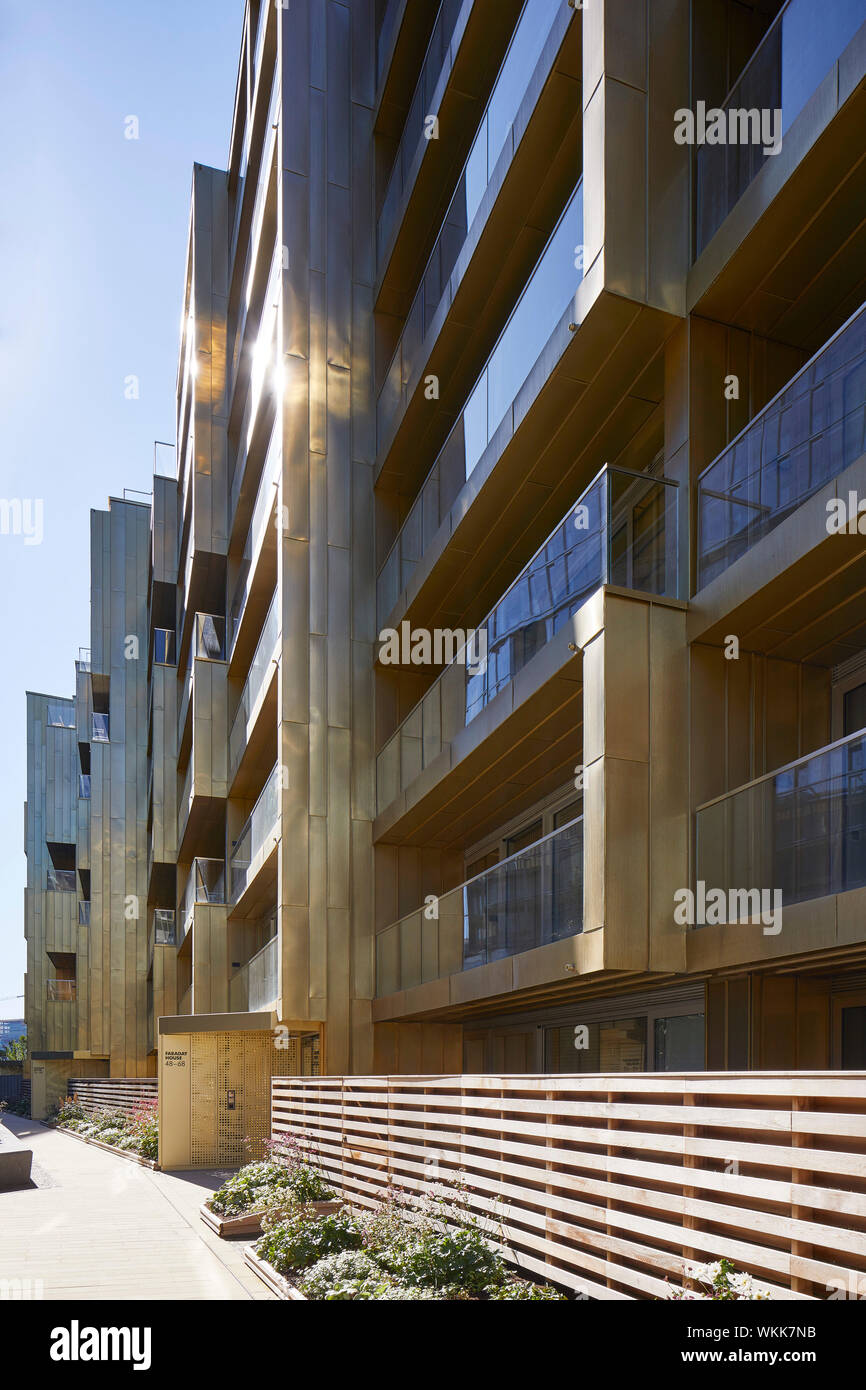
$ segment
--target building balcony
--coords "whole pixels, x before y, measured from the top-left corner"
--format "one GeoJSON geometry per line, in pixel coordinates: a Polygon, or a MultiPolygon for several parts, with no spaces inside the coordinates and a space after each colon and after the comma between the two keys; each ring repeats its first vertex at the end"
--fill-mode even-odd
{"type": "Polygon", "coordinates": [[[229,985],[229,1007],[231,1012],[259,1012],[275,1008],[279,994],[279,938],[275,936],[269,942],[238,970],[232,975],[229,985]]]}
{"type": "Polygon", "coordinates": [[[186,937],[193,922],[196,906],[203,905],[224,907],[226,903],[225,888],[225,865],[222,859],[198,857],[192,861],[180,910],[180,930],[178,944],[186,937]]]}
{"type": "Polygon", "coordinates": [[[77,882],[75,869],[56,869],[49,865],[46,871],[46,891],[53,892],[73,893],[77,892],[77,882]]]}
{"type": "MultiPolygon", "coordinates": [[[[667,598],[679,598],[677,484],[619,468],[604,467],[481,624],[472,642],[450,663],[379,753],[377,760],[377,803],[380,814],[430,765],[443,754],[489,703],[502,694],[596,590],[605,585],[667,598]]],[[[513,709],[519,703],[512,693],[513,709]]]]}
{"type": "Polygon", "coordinates": [[[154,946],[174,946],[176,942],[176,932],[175,909],[156,908],[153,913],[154,946]]]}
{"type": "Polygon", "coordinates": [[[696,815],[696,881],[725,894],[724,911],[706,910],[689,935],[689,962],[724,961],[831,948],[840,952],[866,940],[863,914],[866,891],[866,731],[861,730],[699,806],[696,815]]]}
{"type": "MultiPolygon", "coordinates": [[[[431,233],[439,224],[522,7],[521,0],[497,0],[496,6],[480,6],[469,0],[442,0],[402,130],[377,219],[376,234],[380,287],[401,296],[414,293],[431,233]],[[431,138],[429,120],[432,116],[438,118],[441,136],[431,138]]],[[[388,116],[380,111],[376,129],[387,135],[388,116]]]]}
{"type": "Polygon", "coordinates": [[[173,629],[154,628],[153,637],[153,660],[154,664],[174,666],[176,662],[176,654],[175,633],[173,629]]]}
{"type": "Polygon", "coordinates": [[[274,431],[257,492],[229,610],[228,629],[228,654],[231,661],[239,647],[239,638],[247,617],[254,621],[257,613],[261,619],[261,605],[255,602],[255,593],[266,585],[269,593],[273,588],[276,577],[276,509],[278,505],[281,464],[281,455],[278,432],[274,431]]]}
{"type": "Polygon", "coordinates": [[[182,746],[188,718],[192,706],[196,661],[226,662],[226,620],[224,616],[197,612],[195,618],[191,653],[185,681],[179,704],[177,732],[178,748],[182,746]]]}
{"type": "Polygon", "coordinates": [[[698,483],[698,534],[697,589],[712,581],[866,452],[866,309],[864,305],[700,476],[698,483]]]}
{"type": "Polygon", "coordinates": [[[581,933],[583,918],[583,820],[581,816],[465,883],[441,896],[433,907],[418,909],[376,936],[376,996],[388,996],[546,946],[581,933]]]}
{"type": "Polygon", "coordinates": [[[580,179],[498,341],[407,516],[377,578],[377,616],[382,627],[450,509],[490,442],[508,419],[513,429],[515,404],[523,384],[569,306],[583,276],[576,250],[583,237],[583,185],[580,179]]]}
{"type": "Polygon", "coordinates": [[[697,810],[697,877],[712,887],[781,890],[783,906],[866,887],[866,733],[860,731],[711,801],[697,810]]]}
{"type": "Polygon", "coordinates": [[[272,598],[250,666],[230,731],[228,755],[229,783],[233,785],[248,751],[252,759],[267,741],[272,721],[263,718],[263,710],[273,707],[272,712],[275,716],[276,679],[281,637],[281,615],[278,601],[279,593],[275,591],[272,598]]]}
{"type": "Polygon", "coordinates": [[[395,225],[402,198],[409,185],[417,155],[425,140],[424,130],[426,116],[439,110],[435,95],[447,59],[451,58],[450,47],[463,6],[463,0],[442,0],[406,118],[389,179],[377,225],[377,243],[380,258],[395,225]]]}
{"type": "MultiPolygon", "coordinates": [[[[820,23],[815,23],[815,6],[809,0],[787,0],[721,107],[725,111],[781,111],[782,139],[864,23],[864,10],[857,0],[828,0],[821,8],[820,23]]],[[[754,139],[748,143],[702,144],[697,152],[696,171],[697,211],[697,251],[699,255],[765,164],[779,155],[766,154],[764,142],[754,139]]]]}
{"type": "Polygon", "coordinates": [[[275,766],[270,773],[250,815],[235,840],[229,863],[230,903],[236,906],[251,888],[259,872],[270,859],[279,838],[280,799],[281,781],[279,766],[275,766]]]}
{"type": "Polygon", "coordinates": [[[46,1000],[51,1003],[76,1001],[77,996],[77,980],[47,978],[46,983],[46,1000]]]}
{"type": "Polygon", "coordinates": [[[857,517],[857,498],[864,493],[866,458],[866,309],[861,308],[701,475],[698,482],[696,588],[689,619],[689,639],[721,643],[727,633],[737,632],[742,649],[767,650],[768,642],[777,655],[831,666],[849,659],[862,645],[858,635],[864,564],[857,517]]]}
{"type": "MultiPolygon", "coordinates": [[[[426,340],[435,322],[441,323],[440,306],[449,307],[457,290],[451,276],[460,262],[456,280],[473,279],[465,263],[477,254],[487,265],[474,267],[480,276],[486,271],[484,320],[489,318],[499,302],[501,282],[515,273],[513,246],[521,242],[518,265],[534,242],[533,231],[544,210],[536,207],[527,227],[515,227],[514,206],[502,209],[513,251],[506,261],[511,274],[504,277],[498,218],[492,214],[488,189],[499,199],[521,141],[528,147],[527,128],[536,116],[535,103],[542,107],[537,124],[542,127],[547,155],[561,146],[562,128],[551,121],[544,96],[556,97],[560,113],[563,106],[561,86],[547,83],[565,30],[573,18],[557,0],[529,0],[522,12],[455,191],[425,267],[379,395],[377,407],[377,434],[380,451],[392,434],[394,426],[419,382],[423,363],[430,358],[432,344],[426,340]],[[495,252],[485,256],[478,245],[489,219],[489,236],[497,240],[495,252]],[[494,266],[499,278],[494,281],[489,276],[494,266]]],[[[539,176],[538,151],[526,149],[534,160],[534,172],[522,167],[522,208],[529,214],[539,176]]],[[[545,174],[551,175],[546,159],[545,174]]]]}

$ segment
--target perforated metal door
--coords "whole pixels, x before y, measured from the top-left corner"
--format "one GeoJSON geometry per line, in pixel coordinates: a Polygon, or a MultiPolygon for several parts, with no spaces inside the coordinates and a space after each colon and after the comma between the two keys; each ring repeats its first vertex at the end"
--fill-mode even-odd
{"type": "Polygon", "coordinates": [[[272,1075],[296,1075],[299,1071],[299,1048],[296,1038],[290,1038],[288,1047],[276,1047],[274,1036],[269,1032],[193,1033],[190,1038],[191,1119],[190,1130],[190,1165],[197,1167],[226,1167],[239,1166],[262,1154],[264,1140],[270,1136],[270,1084],[272,1075]]]}

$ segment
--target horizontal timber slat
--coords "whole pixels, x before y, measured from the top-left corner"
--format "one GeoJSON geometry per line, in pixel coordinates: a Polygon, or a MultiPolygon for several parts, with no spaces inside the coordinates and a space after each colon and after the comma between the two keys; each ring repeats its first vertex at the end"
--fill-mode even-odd
{"type": "Polygon", "coordinates": [[[469,1205],[511,1260],[524,1271],[594,1299],[658,1298],[685,1281],[691,1263],[728,1257],[772,1298],[795,1299],[866,1295],[866,1073],[796,1073],[607,1075],[275,1077],[272,1083],[272,1132],[304,1134],[328,1178],[357,1207],[373,1207],[390,1186],[416,1199],[432,1186],[462,1178],[469,1205]]]}
{"type": "Polygon", "coordinates": [[[130,1078],[70,1079],[68,1083],[70,1096],[81,1104],[88,1113],[104,1110],[111,1110],[129,1114],[134,1112],[143,1104],[151,1105],[158,1100],[158,1078],[130,1078]]]}

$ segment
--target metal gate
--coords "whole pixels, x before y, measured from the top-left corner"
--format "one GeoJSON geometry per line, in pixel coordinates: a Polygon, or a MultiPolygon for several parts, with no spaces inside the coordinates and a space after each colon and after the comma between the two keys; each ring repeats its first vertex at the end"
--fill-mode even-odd
{"type": "Polygon", "coordinates": [[[229,1167],[241,1165],[262,1155],[264,1142],[270,1136],[270,1082],[273,1075],[298,1075],[300,1058],[299,1040],[291,1037],[286,1048],[275,1048],[271,1031],[242,1032],[196,1032],[190,1035],[190,1160],[193,1167],[229,1167]]]}

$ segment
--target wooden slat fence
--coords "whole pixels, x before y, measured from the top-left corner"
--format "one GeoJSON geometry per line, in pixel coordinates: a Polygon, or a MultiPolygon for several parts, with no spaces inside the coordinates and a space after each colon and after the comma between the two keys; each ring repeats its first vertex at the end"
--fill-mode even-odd
{"type": "Polygon", "coordinates": [[[67,1092],[82,1105],[86,1111],[113,1110],[128,1114],[133,1112],[144,1102],[151,1104],[158,1100],[158,1078],[129,1078],[69,1079],[67,1092]]]}
{"type": "Polygon", "coordinates": [[[866,1073],[761,1073],[616,1074],[610,1075],[275,1077],[272,1084],[272,1133],[305,1134],[330,1181],[357,1207],[373,1207],[390,1184],[415,1195],[462,1172],[474,1213],[488,1221],[507,1254],[521,1269],[594,1299],[654,1299],[683,1283],[685,1267],[728,1257],[775,1299],[866,1297],[866,1073]]]}

